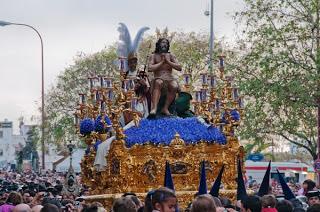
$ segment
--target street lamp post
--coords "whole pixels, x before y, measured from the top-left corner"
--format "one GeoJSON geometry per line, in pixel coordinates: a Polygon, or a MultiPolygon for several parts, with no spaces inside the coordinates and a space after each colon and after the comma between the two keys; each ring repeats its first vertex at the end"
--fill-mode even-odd
{"type": "Polygon", "coordinates": [[[211,0],[210,9],[210,11],[205,11],[205,15],[208,16],[210,15],[210,30],[209,47],[209,73],[212,74],[213,68],[213,63],[212,65],[213,57],[214,39],[214,20],[213,16],[214,4],[214,0],[211,0]]]}
{"type": "Polygon", "coordinates": [[[42,81],[41,88],[41,130],[41,140],[42,158],[42,169],[45,169],[45,151],[44,132],[44,122],[45,118],[44,109],[44,65],[43,46],[43,41],[41,36],[39,32],[32,26],[25,24],[8,22],[4,21],[0,21],[0,26],[14,25],[23,26],[30,28],[36,32],[40,39],[41,45],[41,83],[42,81]]]}

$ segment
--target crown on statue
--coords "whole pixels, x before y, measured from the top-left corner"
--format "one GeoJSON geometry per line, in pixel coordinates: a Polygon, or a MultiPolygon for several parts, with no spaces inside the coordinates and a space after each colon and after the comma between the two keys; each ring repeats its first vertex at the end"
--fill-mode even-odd
{"type": "Polygon", "coordinates": [[[160,29],[156,28],[156,34],[157,40],[162,39],[160,38],[165,38],[169,40],[169,42],[171,42],[174,36],[174,33],[170,33],[169,35],[169,32],[168,27],[166,27],[161,33],[160,29]]]}

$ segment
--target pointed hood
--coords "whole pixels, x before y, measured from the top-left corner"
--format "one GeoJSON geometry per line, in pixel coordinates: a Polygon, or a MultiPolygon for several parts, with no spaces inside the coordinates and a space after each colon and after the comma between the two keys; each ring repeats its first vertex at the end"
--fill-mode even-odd
{"type": "Polygon", "coordinates": [[[221,184],[222,177],[224,169],[224,164],[221,168],[219,173],[210,191],[210,194],[213,196],[218,197],[219,195],[219,191],[221,184]]]}
{"type": "Polygon", "coordinates": [[[278,169],[277,170],[278,178],[281,185],[283,191],[284,197],[287,200],[294,199],[295,197],[295,196],[289,187],[280,173],[278,169]]]}
{"type": "Polygon", "coordinates": [[[164,183],[164,187],[166,187],[170,189],[174,190],[174,186],[172,177],[171,172],[170,165],[168,161],[166,161],[165,172],[164,183]]]}
{"type": "Polygon", "coordinates": [[[247,197],[247,195],[244,181],[242,171],[240,159],[238,159],[237,169],[238,173],[237,180],[237,200],[241,200],[246,197],[247,197]]]}
{"type": "Polygon", "coordinates": [[[269,161],[269,164],[265,173],[263,180],[261,184],[258,192],[258,196],[262,197],[263,196],[267,194],[268,194],[269,190],[270,182],[270,177],[271,165],[271,161],[269,161]]]}
{"type": "Polygon", "coordinates": [[[198,195],[207,194],[207,187],[206,178],[205,163],[203,160],[201,163],[201,168],[200,181],[199,186],[198,195]]]}

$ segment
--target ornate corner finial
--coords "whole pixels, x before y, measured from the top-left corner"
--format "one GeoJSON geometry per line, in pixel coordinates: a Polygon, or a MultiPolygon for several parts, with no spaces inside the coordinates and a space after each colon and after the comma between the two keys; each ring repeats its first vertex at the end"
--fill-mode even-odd
{"type": "Polygon", "coordinates": [[[170,145],[184,145],[185,143],[183,139],[182,140],[178,132],[176,132],[175,136],[174,134],[174,138],[171,142],[170,145]]]}
{"type": "Polygon", "coordinates": [[[162,33],[160,30],[161,29],[156,28],[156,34],[157,40],[163,38],[165,38],[169,40],[169,42],[171,42],[175,34],[176,33],[170,33],[170,34],[169,36],[169,31],[167,26],[166,29],[165,27],[162,33]]]}

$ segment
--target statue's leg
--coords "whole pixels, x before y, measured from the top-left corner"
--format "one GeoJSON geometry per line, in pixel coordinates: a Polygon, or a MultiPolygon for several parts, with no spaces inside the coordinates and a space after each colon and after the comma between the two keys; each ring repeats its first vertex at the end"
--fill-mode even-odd
{"type": "Polygon", "coordinates": [[[166,101],[164,106],[162,110],[162,113],[166,115],[172,115],[169,111],[168,109],[170,105],[173,101],[175,98],[177,92],[178,86],[177,82],[176,81],[172,81],[168,83],[168,88],[166,101]]]}
{"type": "Polygon", "coordinates": [[[157,79],[153,82],[154,84],[153,83],[154,88],[153,86],[152,98],[152,102],[150,114],[155,115],[157,111],[157,106],[160,98],[161,92],[161,90],[163,86],[163,80],[159,79],[157,79]]]}

